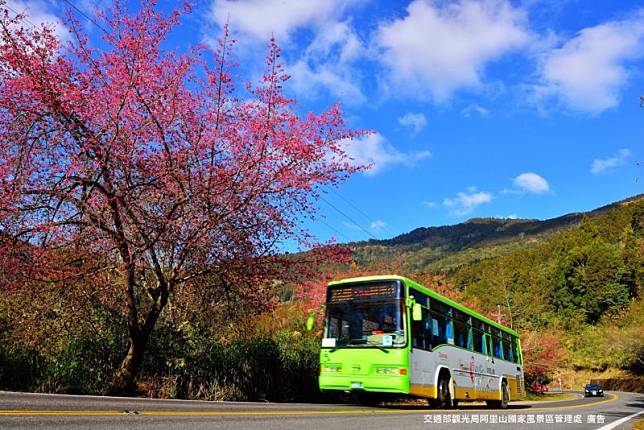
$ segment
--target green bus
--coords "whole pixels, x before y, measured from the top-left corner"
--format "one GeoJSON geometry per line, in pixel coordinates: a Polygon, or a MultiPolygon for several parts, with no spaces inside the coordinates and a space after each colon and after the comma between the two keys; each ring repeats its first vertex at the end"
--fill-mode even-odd
{"type": "Polygon", "coordinates": [[[524,381],[521,349],[518,333],[407,278],[395,275],[386,275],[346,279],[329,283],[327,291],[325,327],[320,356],[319,388],[324,392],[337,391],[355,393],[363,403],[372,404],[394,397],[416,397],[428,399],[433,406],[445,408],[455,407],[459,401],[486,401],[489,407],[506,408],[509,402],[524,396],[524,381]]]}

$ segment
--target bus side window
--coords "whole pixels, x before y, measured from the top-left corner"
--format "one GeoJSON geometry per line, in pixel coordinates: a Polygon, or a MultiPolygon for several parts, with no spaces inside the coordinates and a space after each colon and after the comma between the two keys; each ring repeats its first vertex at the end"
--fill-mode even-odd
{"type": "Polygon", "coordinates": [[[431,312],[431,344],[432,348],[433,348],[439,345],[447,343],[446,330],[446,321],[445,317],[435,312],[431,312]]]}
{"type": "Polygon", "coordinates": [[[516,363],[520,363],[519,345],[518,340],[519,339],[513,338],[512,341],[512,348],[514,352],[514,358],[515,356],[514,362],[516,363]]]}
{"type": "Polygon", "coordinates": [[[481,353],[485,353],[484,341],[484,335],[481,331],[474,329],[473,332],[473,350],[476,352],[481,353]]]}
{"type": "Polygon", "coordinates": [[[412,347],[417,348],[425,349],[424,338],[424,321],[415,321],[411,321],[412,328],[411,332],[412,342],[412,347]]]}
{"type": "Polygon", "coordinates": [[[494,354],[494,356],[497,358],[503,359],[503,352],[502,348],[501,339],[500,338],[496,336],[492,336],[492,340],[494,349],[493,348],[494,354]]]}
{"type": "Polygon", "coordinates": [[[461,321],[454,320],[455,337],[456,345],[462,348],[467,348],[471,349],[469,346],[470,343],[469,338],[470,334],[470,329],[467,324],[461,321]]]}
{"type": "Polygon", "coordinates": [[[422,331],[424,349],[429,350],[431,349],[431,329],[432,319],[429,310],[423,307],[422,310],[422,317],[423,333],[422,331]]]}
{"type": "Polygon", "coordinates": [[[430,314],[423,308],[423,340],[427,350],[431,349],[431,333],[432,319],[430,314]]]}
{"type": "Polygon", "coordinates": [[[492,341],[492,337],[490,334],[486,334],[485,336],[485,340],[486,354],[490,356],[494,355],[493,354],[492,341]]]}
{"type": "Polygon", "coordinates": [[[511,342],[508,340],[504,339],[503,342],[503,351],[504,359],[511,361],[514,361],[514,359],[511,346],[511,342]]]}
{"type": "Polygon", "coordinates": [[[447,318],[446,331],[445,329],[446,338],[446,342],[453,345],[454,343],[454,323],[452,319],[451,318],[447,318]]]}
{"type": "Polygon", "coordinates": [[[412,347],[428,350],[431,348],[431,333],[432,319],[430,314],[428,310],[423,307],[422,310],[422,321],[412,321],[412,347]]]}

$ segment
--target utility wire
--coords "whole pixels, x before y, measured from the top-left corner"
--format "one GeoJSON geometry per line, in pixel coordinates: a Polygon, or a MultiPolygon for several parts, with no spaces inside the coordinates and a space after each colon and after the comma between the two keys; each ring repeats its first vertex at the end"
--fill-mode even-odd
{"type": "Polygon", "coordinates": [[[334,205],[326,199],[320,195],[320,199],[326,203],[330,206],[336,211],[346,218],[352,223],[374,240],[378,240],[377,238],[366,229],[362,227],[359,223],[349,216],[344,212],[339,209],[334,205]]]}
{"type": "MultiPolygon", "coordinates": [[[[108,33],[106,29],[100,25],[93,19],[86,14],[80,9],[68,0],[62,0],[67,4],[105,33],[108,33]]],[[[28,15],[26,8],[23,12],[18,12],[7,4],[3,6],[17,15],[24,14],[28,15]]],[[[35,29],[41,28],[35,24],[26,17],[22,19],[29,24],[35,29]]]]}
{"type": "MultiPolygon", "coordinates": [[[[331,191],[359,213],[366,219],[371,223],[376,219],[372,217],[371,217],[354,204],[348,199],[343,196],[338,192],[331,188],[331,191]]],[[[391,232],[385,227],[382,228],[388,233],[391,234],[391,232]]]]}
{"type": "MultiPolygon", "coordinates": [[[[11,8],[8,4],[6,4],[2,6],[13,12],[17,16],[23,14],[25,14],[25,11],[18,13],[15,9],[11,8]]],[[[25,18],[22,19],[25,21],[35,29],[38,30],[39,28],[38,26],[31,21],[25,17],[25,18]]]]}
{"type": "Polygon", "coordinates": [[[334,227],[324,221],[320,219],[317,220],[331,230],[337,233],[338,235],[343,237],[347,242],[351,242],[352,240],[346,235],[334,227]]]}
{"type": "Polygon", "coordinates": [[[98,28],[104,32],[104,33],[109,34],[109,33],[104,27],[100,25],[92,18],[86,14],[80,9],[71,2],[68,0],[63,0],[63,1],[85,18],[95,25],[98,28]]]}

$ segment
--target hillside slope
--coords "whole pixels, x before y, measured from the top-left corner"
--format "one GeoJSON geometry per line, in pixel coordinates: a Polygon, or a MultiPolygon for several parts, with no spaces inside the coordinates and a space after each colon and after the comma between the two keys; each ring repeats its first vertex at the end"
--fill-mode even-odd
{"type": "Polygon", "coordinates": [[[412,272],[425,271],[440,272],[454,269],[463,264],[512,252],[526,245],[541,242],[556,233],[577,225],[586,217],[599,216],[614,208],[644,200],[644,193],[624,200],[601,207],[589,212],[573,213],[546,220],[522,219],[475,218],[462,223],[453,225],[436,227],[421,227],[390,239],[353,243],[349,245],[354,252],[354,257],[358,264],[364,267],[382,266],[382,262],[397,259],[403,262],[404,269],[412,272]]]}

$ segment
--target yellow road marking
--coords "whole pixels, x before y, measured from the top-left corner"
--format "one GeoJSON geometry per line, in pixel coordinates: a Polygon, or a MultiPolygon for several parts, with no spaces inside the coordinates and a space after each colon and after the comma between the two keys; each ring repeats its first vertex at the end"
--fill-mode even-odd
{"type": "Polygon", "coordinates": [[[598,402],[587,403],[576,405],[566,406],[562,406],[551,408],[529,408],[530,411],[541,411],[554,409],[557,410],[562,410],[577,409],[590,406],[595,406],[603,404],[615,402],[619,399],[619,396],[615,394],[607,394],[613,398],[603,400],[598,402]]]}
{"type": "Polygon", "coordinates": [[[553,408],[537,408],[533,407],[517,409],[509,409],[453,410],[431,409],[353,409],[327,410],[296,410],[246,411],[161,411],[145,410],[135,411],[97,410],[0,410],[0,416],[121,416],[132,415],[155,416],[272,416],[325,415],[348,415],[353,414],[357,415],[378,414],[400,414],[449,413],[483,413],[487,412],[518,413],[529,413],[536,411],[568,410],[589,407],[614,402],[619,399],[619,395],[609,394],[612,398],[596,402],[577,405],[552,407],[553,408]]]}
{"type": "Polygon", "coordinates": [[[0,416],[41,416],[39,415],[50,416],[60,415],[63,416],[99,416],[104,415],[108,416],[115,415],[125,415],[126,413],[122,411],[96,410],[95,411],[81,410],[71,410],[67,411],[61,410],[0,410],[0,416]]]}

